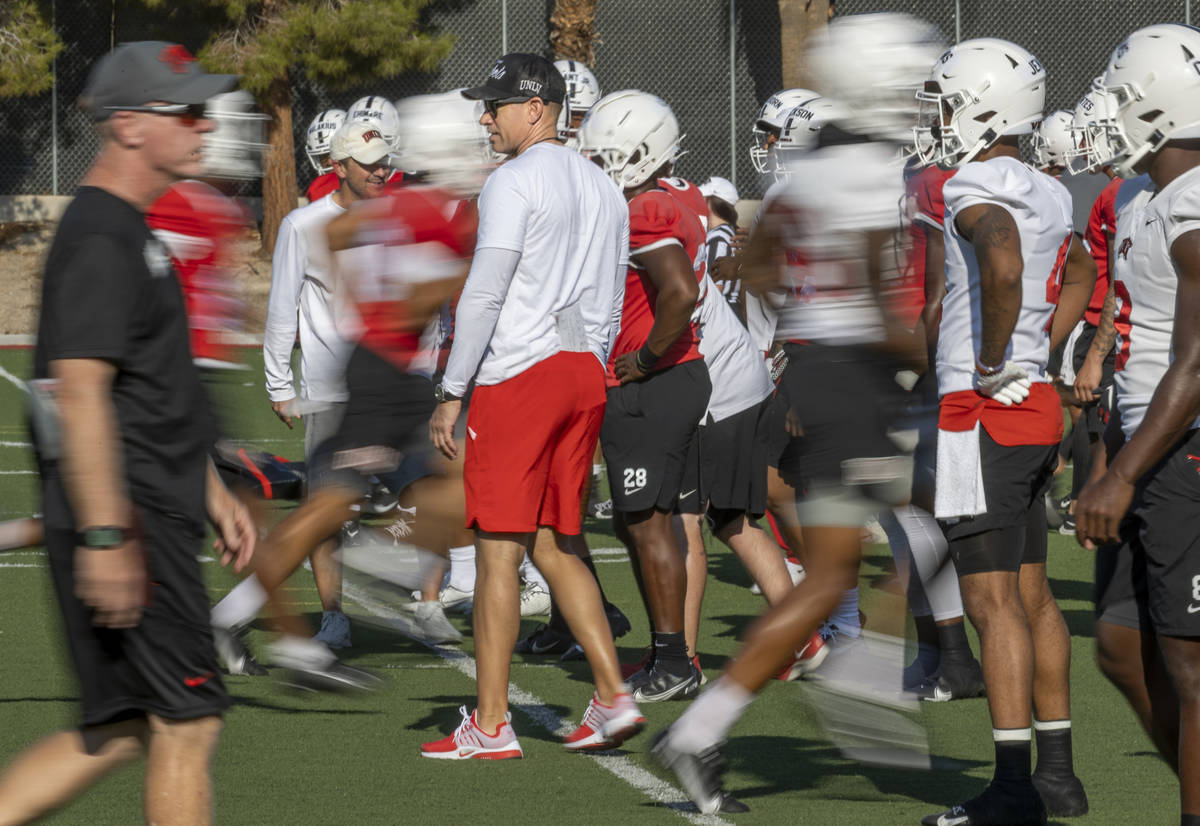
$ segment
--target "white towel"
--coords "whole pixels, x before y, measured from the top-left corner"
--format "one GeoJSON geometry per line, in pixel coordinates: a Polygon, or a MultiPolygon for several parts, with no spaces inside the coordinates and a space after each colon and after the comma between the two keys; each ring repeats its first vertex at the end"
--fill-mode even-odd
{"type": "Polygon", "coordinates": [[[950,519],[974,516],[986,512],[980,453],[980,425],[977,421],[972,430],[956,431],[938,430],[935,494],[935,517],[939,519],[950,519]]]}
{"type": "Polygon", "coordinates": [[[1070,334],[1064,346],[1059,376],[1065,385],[1069,387],[1073,384],[1076,378],[1076,372],[1073,365],[1076,343],[1084,328],[1084,321],[1080,320],[1070,334]]]}

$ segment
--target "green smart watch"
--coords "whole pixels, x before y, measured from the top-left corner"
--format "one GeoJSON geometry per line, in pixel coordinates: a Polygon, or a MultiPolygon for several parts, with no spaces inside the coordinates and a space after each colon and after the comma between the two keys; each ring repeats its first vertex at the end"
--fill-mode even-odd
{"type": "Polygon", "coordinates": [[[92,526],[83,529],[77,533],[76,546],[94,549],[112,549],[125,543],[130,535],[127,529],[119,526],[92,526]]]}

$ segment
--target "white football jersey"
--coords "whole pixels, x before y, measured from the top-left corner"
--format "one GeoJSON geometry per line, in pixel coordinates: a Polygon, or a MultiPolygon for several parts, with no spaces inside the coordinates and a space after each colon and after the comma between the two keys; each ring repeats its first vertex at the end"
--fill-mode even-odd
{"type": "MultiPolygon", "coordinates": [[[[1154,391],[1171,362],[1178,276],[1169,248],[1185,232],[1200,229],[1200,168],[1195,168],[1177,178],[1156,195],[1152,183],[1146,175],[1124,182],[1116,195],[1117,229],[1114,241],[1114,289],[1117,302],[1115,324],[1118,333],[1115,384],[1123,432],[1129,439],[1141,424],[1154,391]]],[[[1192,426],[1200,426],[1200,418],[1192,426]]]]}
{"type": "MultiPolygon", "coordinates": [[[[869,280],[865,240],[867,231],[900,229],[902,218],[900,205],[904,195],[903,166],[891,144],[864,142],[820,147],[789,166],[790,179],[771,188],[764,199],[765,215],[781,221],[782,237],[788,256],[788,278],[793,294],[779,316],[775,335],[780,339],[801,339],[835,345],[875,342],[885,338],[884,320],[869,280]]],[[[881,265],[888,266],[891,256],[883,255],[881,265]]]]}
{"type": "Polygon", "coordinates": [[[980,271],[973,245],[958,233],[956,219],[962,211],[976,204],[997,204],[1012,216],[1019,233],[1023,262],[1021,307],[1004,359],[1023,367],[1034,382],[1046,382],[1050,323],[1057,304],[1063,270],[1072,235],[1072,200],[1063,185],[1053,178],[1035,170],[1015,158],[1003,157],[966,164],[944,184],[945,219],[944,223],[946,296],[943,300],[936,363],[939,395],[972,389],[981,342],[980,271]]]}
{"type": "Polygon", "coordinates": [[[706,285],[700,287],[704,296],[699,309],[699,319],[702,332],[699,347],[711,380],[712,388],[707,414],[715,421],[720,421],[759,403],[774,390],[767,365],[733,310],[712,281],[710,276],[705,274],[706,285]]]}

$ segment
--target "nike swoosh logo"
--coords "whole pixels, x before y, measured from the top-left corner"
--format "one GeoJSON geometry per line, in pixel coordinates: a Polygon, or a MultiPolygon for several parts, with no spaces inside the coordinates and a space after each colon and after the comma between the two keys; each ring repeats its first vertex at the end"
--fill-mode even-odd
{"type": "Polygon", "coordinates": [[[544,646],[536,641],[531,644],[531,652],[535,654],[544,654],[550,651],[554,647],[555,643],[551,643],[544,646]]]}
{"type": "Polygon", "coordinates": [[[184,682],[187,687],[197,687],[207,682],[214,676],[212,672],[208,672],[207,674],[196,677],[185,677],[184,682]]]}
{"type": "Polygon", "coordinates": [[[679,499],[683,500],[696,493],[698,489],[692,489],[692,490],[685,492],[679,494],[679,499]]]}
{"type": "Polygon", "coordinates": [[[473,749],[460,749],[458,753],[458,757],[467,757],[473,753],[473,749]]]}
{"type": "Polygon", "coordinates": [[[466,430],[470,436],[473,440],[477,438],[477,433],[469,425],[466,430]]]}
{"type": "Polygon", "coordinates": [[[1200,611],[1200,606],[1189,604],[1187,609],[1189,614],[1192,614],[1200,611]]]}

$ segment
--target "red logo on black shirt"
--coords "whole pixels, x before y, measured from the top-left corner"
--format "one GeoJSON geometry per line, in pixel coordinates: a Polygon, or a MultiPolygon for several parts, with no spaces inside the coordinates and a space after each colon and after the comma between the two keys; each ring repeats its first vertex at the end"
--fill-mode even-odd
{"type": "Polygon", "coordinates": [[[187,49],[181,45],[176,44],[165,47],[160,51],[158,58],[160,61],[170,66],[173,72],[178,73],[185,73],[189,70],[189,65],[196,60],[187,49]]]}
{"type": "Polygon", "coordinates": [[[1119,256],[1123,259],[1127,259],[1128,252],[1132,245],[1131,239],[1127,237],[1128,238],[1123,239],[1119,247],[1118,252],[1119,256]]]}

